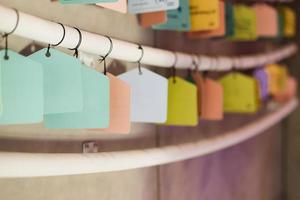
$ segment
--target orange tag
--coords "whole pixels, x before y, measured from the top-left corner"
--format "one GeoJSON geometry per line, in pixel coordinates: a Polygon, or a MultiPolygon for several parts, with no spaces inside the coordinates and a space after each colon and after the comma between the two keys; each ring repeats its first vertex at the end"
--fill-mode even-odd
{"type": "Polygon", "coordinates": [[[278,26],[277,13],[276,9],[271,6],[267,4],[262,3],[258,3],[254,5],[253,8],[255,10],[257,18],[257,35],[261,37],[276,37],[278,34],[278,26]]]}
{"type": "Polygon", "coordinates": [[[197,87],[197,93],[198,99],[197,97],[198,103],[198,116],[201,116],[202,99],[201,99],[203,95],[203,78],[201,73],[197,72],[194,72],[190,75],[192,75],[193,80],[195,83],[197,87]]]}
{"type": "Polygon", "coordinates": [[[209,78],[205,78],[203,83],[202,96],[202,104],[201,109],[202,113],[201,118],[207,120],[222,120],[223,118],[223,89],[220,83],[214,80],[209,78]]]}
{"type": "Polygon", "coordinates": [[[201,115],[201,119],[208,120],[222,120],[223,118],[223,89],[220,83],[211,79],[202,77],[201,73],[197,72],[196,72],[192,74],[193,80],[195,81],[198,91],[198,113],[200,117],[201,115]]]}
{"type": "Polygon", "coordinates": [[[224,1],[220,1],[219,4],[220,10],[219,15],[220,13],[219,24],[220,24],[219,28],[213,30],[207,31],[198,31],[188,32],[188,37],[192,39],[205,38],[216,37],[220,37],[225,35],[226,29],[225,10],[225,5],[224,1]]]}
{"type": "Polygon", "coordinates": [[[130,125],[131,97],[131,90],[129,85],[123,81],[119,79],[113,75],[109,73],[107,73],[107,77],[109,78],[110,84],[110,118],[109,127],[105,129],[93,129],[91,130],[98,131],[112,133],[125,133],[125,134],[130,132],[130,125]]]}
{"type": "Polygon", "coordinates": [[[153,25],[161,24],[166,23],[167,19],[166,11],[159,11],[155,12],[152,12],[139,14],[139,22],[141,26],[145,28],[150,27],[153,25]]]}
{"type": "Polygon", "coordinates": [[[276,95],[274,96],[274,100],[280,103],[282,103],[286,102],[290,100],[296,96],[297,96],[297,86],[298,84],[296,79],[292,77],[289,77],[286,82],[285,87],[285,89],[276,95]]]}

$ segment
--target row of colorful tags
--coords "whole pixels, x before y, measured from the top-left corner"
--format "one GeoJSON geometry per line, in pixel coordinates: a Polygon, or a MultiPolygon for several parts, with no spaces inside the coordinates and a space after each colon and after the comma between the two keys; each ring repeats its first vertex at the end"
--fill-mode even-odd
{"type": "Polygon", "coordinates": [[[234,4],[227,2],[216,0],[204,1],[191,0],[189,6],[189,0],[180,0],[180,7],[176,10],[164,11],[149,13],[139,14],[140,24],[144,27],[152,26],[153,29],[158,30],[170,30],[183,31],[187,32],[187,37],[191,39],[218,37],[225,37],[232,40],[256,40],[259,38],[280,38],[285,37],[290,38],[295,36],[296,30],[296,14],[290,7],[282,6],[274,7],[268,4],[262,3],[257,3],[251,6],[239,4],[234,4]]]}
{"type": "MultiPolygon", "coordinates": [[[[294,37],[296,32],[296,14],[294,10],[287,6],[283,5],[275,7],[265,3],[256,3],[251,6],[240,4],[234,4],[221,0],[168,0],[164,1],[150,0],[128,0],[128,12],[136,14],[140,14],[139,17],[140,24],[144,27],[151,27],[157,30],[172,30],[188,32],[188,37],[192,39],[214,37],[226,37],[233,40],[255,40],[258,38],[263,38],[294,37]]],[[[65,4],[80,3],[97,3],[101,6],[127,12],[127,0],[60,0],[60,2],[65,4]]]]}
{"type": "Polygon", "coordinates": [[[117,76],[110,74],[105,75],[84,65],[76,58],[54,49],[50,50],[50,55],[46,56],[47,49],[43,49],[27,57],[21,55],[12,51],[8,51],[9,59],[4,59],[5,51],[0,51],[1,60],[1,106],[0,125],[41,123],[43,120],[45,127],[57,129],[89,129],[117,133],[129,133],[131,122],[151,123],[180,126],[197,126],[199,119],[210,120],[222,120],[224,113],[256,113],[264,102],[272,95],[277,101],[282,102],[288,101],[296,95],[297,83],[295,79],[288,75],[286,67],[274,64],[255,70],[251,76],[238,72],[229,72],[217,81],[196,71],[191,73],[186,79],[175,76],[168,79],[143,67],[139,69],[134,69],[117,76]]]}

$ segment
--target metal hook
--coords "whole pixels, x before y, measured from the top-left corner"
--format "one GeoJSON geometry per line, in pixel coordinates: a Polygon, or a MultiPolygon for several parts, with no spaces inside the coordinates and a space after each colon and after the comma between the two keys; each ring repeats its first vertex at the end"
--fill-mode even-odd
{"type": "Polygon", "coordinates": [[[176,66],[178,59],[177,53],[175,51],[174,53],[174,62],[172,66],[172,71],[173,83],[176,83],[176,66]]]}
{"type": "Polygon", "coordinates": [[[78,31],[79,36],[79,40],[78,43],[75,48],[71,48],[68,50],[75,50],[74,54],[72,55],[75,56],[77,59],[78,57],[78,48],[80,47],[82,40],[82,34],[80,30],[78,28],[74,27],[73,28],[78,31]]]}
{"type": "Polygon", "coordinates": [[[110,43],[110,47],[108,53],[104,56],[99,56],[101,57],[100,62],[100,63],[104,62],[104,75],[106,75],[107,71],[106,63],[106,59],[111,53],[113,49],[113,44],[112,40],[109,36],[105,36],[107,39],[108,37],[108,39],[110,43]]]}
{"type": "Polygon", "coordinates": [[[199,59],[197,55],[194,55],[192,58],[192,66],[194,66],[194,71],[197,72],[199,71],[199,59]]]}
{"type": "Polygon", "coordinates": [[[141,61],[143,58],[144,54],[144,50],[142,46],[142,45],[139,44],[138,49],[141,50],[141,55],[138,61],[136,62],[138,63],[139,75],[142,75],[141,65],[141,61]]]}
{"type": "Polygon", "coordinates": [[[4,33],[3,38],[5,38],[5,52],[4,59],[7,60],[9,59],[8,52],[8,36],[15,32],[15,31],[17,28],[19,24],[20,18],[19,12],[18,10],[13,8],[13,9],[16,13],[17,18],[16,23],[14,27],[10,32],[6,33],[4,33]]]}
{"type": "Polygon", "coordinates": [[[48,44],[47,51],[45,55],[47,56],[45,57],[50,57],[51,55],[50,50],[51,46],[54,47],[54,46],[58,46],[62,43],[65,38],[66,33],[64,25],[61,23],[56,23],[60,25],[61,25],[61,26],[63,30],[63,35],[60,41],[56,44],[50,45],[52,44],[48,44]]]}

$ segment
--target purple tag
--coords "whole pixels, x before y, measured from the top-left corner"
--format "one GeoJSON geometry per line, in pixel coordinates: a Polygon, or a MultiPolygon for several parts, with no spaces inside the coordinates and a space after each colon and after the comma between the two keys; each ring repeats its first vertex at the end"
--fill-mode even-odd
{"type": "Polygon", "coordinates": [[[256,69],[253,74],[254,78],[257,80],[259,88],[259,93],[261,101],[262,100],[266,100],[268,96],[268,76],[264,69],[260,68],[261,69],[256,69]]]}

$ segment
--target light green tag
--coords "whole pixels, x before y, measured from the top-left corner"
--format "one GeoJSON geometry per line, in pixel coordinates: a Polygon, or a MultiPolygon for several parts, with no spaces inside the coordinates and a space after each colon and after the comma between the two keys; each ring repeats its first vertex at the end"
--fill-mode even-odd
{"type": "Polygon", "coordinates": [[[109,110],[110,102],[109,95],[110,97],[109,88],[109,79],[102,74],[96,71],[85,66],[82,66],[83,93],[83,110],[79,112],[58,114],[53,114],[45,115],[45,126],[48,128],[57,128],[85,129],[102,128],[107,128],[109,125],[109,110]]]}
{"type": "Polygon", "coordinates": [[[234,35],[232,39],[237,40],[256,40],[257,38],[257,32],[256,27],[257,23],[256,14],[253,8],[252,8],[248,6],[237,4],[238,5],[234,5],[234,35]]]}
{"type": "Polygon", "coordinates": [[[42,68],[40,64],[32,60],[18,54],[12,51],[8,51],[9,59],[4,61],[4,55],[5,53],[3,49],[0,53],[1,78],[3,109],[2,115],[0,117],[0,125],[19,124],[26,124],[37,123],[42,122],[43,118],[43,101],[43,75],[42,68]]]}
{"type": "Polygon", "coordinates": [[[44,74],[44,113],[49,114],[71,112],[78,112],[83,109],[82,78],[81,71],[82,65],[79,60],[74,57],[70,56],[66,54],[53,49],[50,50],[51,56],[46,58],[45,54],[48,49],[43,49],[27,57],[38,62],[42,65],[44,74]]]}
{"type": "Polygon", "coordinates": [[[259,107],[259,103],[258,90],[257,83],[255,79],[249,76],[237,72],[233,72],[226,75],[219,80],[222,85],[224,90],[224,111],[230,113],[254,113],[258,111],[259,107]]]}

